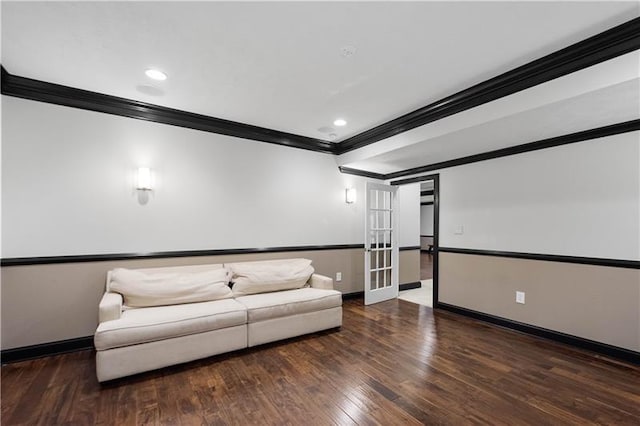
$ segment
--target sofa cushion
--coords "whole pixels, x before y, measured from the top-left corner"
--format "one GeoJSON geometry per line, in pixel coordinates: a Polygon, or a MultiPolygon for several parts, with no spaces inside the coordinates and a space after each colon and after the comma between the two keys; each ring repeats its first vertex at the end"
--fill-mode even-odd
{"type": "Polygon", "coordinates": [[[239,296],[253,294],[300,288],[306,285],[314,270],[309,259],[287,259],[283,260],[277,260],[233,263],[224,265],[230,269],[232,274],[233,288],[234,296],[239,296]]]}
{"type": "Polygon", "coordinates": [[[101,323],[98,327],[95,336],[95,345],[97,350],[102,350],[131,345],[155,341],[220,329],[246,323],[246,310],[244,306],[232,299],[224,299],[215,301],[156,307],[137,308],[124,311],[119,319],[101,323]]]}
{"type": "Polygon", "coordinates": [[[229,278],[229,271],[225,268],[218,268],[194,272],[172,272],[133,270],[118,268],[111,271],[109,287],[110,291],[122,294],[126,307],[145,307],[209,301],[230,298],[233,294],[228,286],[229,278]]]}
{"type": "Polygon", "coordinates": [[[317,311],[342,306],[342,296],[340,292],[335,290],[308,288],[302,288],[291,290],[244,296],[234,299],[247,308],[248,322],[252,323],[269,319],[317,311]]]}

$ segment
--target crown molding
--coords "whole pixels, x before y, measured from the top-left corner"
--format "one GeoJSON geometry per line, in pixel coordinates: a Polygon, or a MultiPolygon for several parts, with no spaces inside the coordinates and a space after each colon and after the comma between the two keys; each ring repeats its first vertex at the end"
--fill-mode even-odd
{"type": "MultiPolygon", "coordinates": [[[[319,152],[337,154],[338,144],[264,128],[173,109],[151,104],[83,90],[13,75],[0,65],[1,81],[1,93],[6,95],[111,114],[199,130],[319,152]]],[[[533,142],[478,154],[403,170],[386,174],[340,166],[341,173],[385,180],[416,174],[542,149],[633,131],[640,130],[640,119],[533,142]]],[[[640,18],[631,22],[640,22],[640,18]]]]}
{"type": "MultiPolygon", "coordinates": [[[[374,172],[341,167],[340,172],[350,174],[356,174],[362,176],[379,175],[378,179],[388,180],[411,175],[415,175],[457,166],[519,154],[564,145],[640,130],[640,119],[629,121],[546,139],[477,154],[459,158],[380,175],[374,172]]],[[[395,185],[412,183],[424,180],[423,175],[418,177],[403,179],[390,182],[395,185]]]]}
{"type": "Polygon", "coordinates": [[[475,85],[371,129],[344,140],[337,145],[336,152],[339,155],[360,148],[429,123],[551,80],[630,52],[640,48],[640,18],[634,19],[579,42],[475,85]]]}
{"type": "MultiPolygon", "coordinates": [[[[166,124],[291,147],[338,155],[363,147],[398,134],[562,76],[636,50],[640,49],[640,17],[622,24],[449,96],[395,119],[358,134],[338,143],[303,136],[146,103],[13,75],[9,73],[2,67],[1,93],[6,95],[166,124]]],[[[381,174],[345,168],[343,172],[379,179],[381,174]]]]}
{"type": "Polygon", "coordinates": [[[344,174],[348,174],[371,178],[375,179],[384,180],[386,179],[386,175],[384,174],[373,172],[357,169],[350,168],[342,166],[339,166],[339,171],[344,174]]]}
{"type": "Polygon", "coordinates": [[[184,111],[138,101],[65,86],[10,74],[3,66],[1,72],[1,93],[5,95],[70,107],[127,117],[236,137],[325,153],[333,154],[335,150],[334,143],[289,133],[184,111]]]}

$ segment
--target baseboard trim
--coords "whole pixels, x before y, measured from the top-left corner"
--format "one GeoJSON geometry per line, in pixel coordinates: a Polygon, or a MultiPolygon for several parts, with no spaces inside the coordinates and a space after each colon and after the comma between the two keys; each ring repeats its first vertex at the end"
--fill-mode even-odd
{"type": "Polygon", "coordinates": [[[94,349],[93,336],[86,336],[77,338],[40,344],[10,349],[2,350],[0,354],[0,359],[2,364],[10,363],[60,354],[65,353],[83,350],[94,349]]]}
{"type": "Polygon", "coordinates": [[[421,282],[419,281],[415,281],[417,282],[413,282],[401,284],[399,286],[399,291],[403,291],[413,289],[420,288],[421,286],[421,282]]]}
{"type": "Polygon", "coordinates": [[[640,353],[630,350],[559,332],[528,324],[504,318],[457,306],[441,302],[436,305],[436,309],[440,309],[513,330],[583,349],[587,350],[635,364],[640,365],[640,353]]]}
{"type": "Polygon", "coordinates": [[[358,291],[360,292],[346,293],[347,294],[343,293],[342,295],[342,299],[344,300],[348,300],[355,299],[364,298],[364,291],[358,291]]]}
{"type": "MultiPolygon", "coordinates": [[[[420,280],[415,282],[405,283],[399,285],[399,291],[409,290],[422,287],[420,280]]],[[[360,292],[347,293],[343,293],[342,296],[343,300],[349,300],[353,299],[364,298],[364,291],[358,291],[360,292]]]]}

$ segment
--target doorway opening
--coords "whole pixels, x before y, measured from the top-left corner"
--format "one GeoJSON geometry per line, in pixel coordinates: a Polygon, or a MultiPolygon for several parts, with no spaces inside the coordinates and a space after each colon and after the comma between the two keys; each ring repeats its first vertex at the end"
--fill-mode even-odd
{"type": "Polygon", "coordinates": [[[399,295],[400,299],[434,308],[438,305],[438,264],[439,198],[439,175],[435,174],[391,182],[391,185],[400,185],[420,182],[420,203],[419,207],[420,223],[420,287],[414,289],[401,291],[399,295]]]}
{"type": "Polygon", "coordinates": [[[428,181],[421,182],[420,187],[420,281],[433,279],[434,224],[434,183],[432,179],[428,181]]]}

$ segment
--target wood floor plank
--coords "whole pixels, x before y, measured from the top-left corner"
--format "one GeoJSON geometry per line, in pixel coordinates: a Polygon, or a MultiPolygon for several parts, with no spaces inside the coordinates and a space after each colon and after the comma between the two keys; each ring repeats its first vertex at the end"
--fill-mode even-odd
{"type": "MultiPolygon", "coordinates": [[[[44,405],[47,401],[44,397],[50,395],[47,391],[50,386],[55,388],[55,385],[51,386],[52,378],[63,359],[59,356],[48,359],[41,359],[29,362],[30,367],[34,367],[38,370],[38,374],[34,378],[10,415],[9,420],[9,424],[29,424],[38,423],[38,421],[32,421],[31,418],[39,419],[49,414],[42,411],[44,405]]],[[[5,394],[4,387],[5,383],[3,380],[3,390],[2,395],[5,394]]],[[[19,387],[9,385],[9,389],[19,387]]],[[[48,401],[53,402],[53,400],[48,401]]]]}
{"type": "Polygon", "coordinates": [[[1,381],[0,379],[2,404],[1,413],[2,419],[7,419],[16,412],[16,408],[30,387],[31,384],[39,374],[41,368],[43,368],[45,363],[40,360],[24,361],[18,364],[11,364],[2,366],[1,381]],[[14,383],[20,383],[20,386],[10,386],[14,383]]]}
{"type": "Polygon", "coordinates": [[[640,367],[477,321],[448,312],[440,312],[404,301],[395,300],[364,307],[361,300],[347,300],[343,306],[344,320],[342,328],[235,352],[101,384],[96,382],[94,352],[85,351],[2,366],[2,401],[1,420],[3,425],[65,424],[84,425],[360,425],[431,424],[550,425],[579,424],[640,425],[640,367]]]}
{"type": "Polygon", "coordinates": [[[118,392],[118,396],[117,403],[118,405],[116,413],[116,424],[125,426],[128,425],[136,425],[137,409],[137,401],[135,400],[136,386],[120,386],[118,392]]]}
{"type": "MultiPolygon", "coordinates": [[[[97,405],[95,406],[96,414],[96,424],[101,425],[109,425],[116,424],[117,412],[119,408],[117,403],[118,397],[118,388],[115,383],[110,383],[100,387],[98,384],[97,391],[92,392],[98,396],[97,405]]],[[[87,380],[88,383],[97,383],[91,380],[87,380]]],[[[159,397],[159,405],[163,400],[159,397]]]]}

